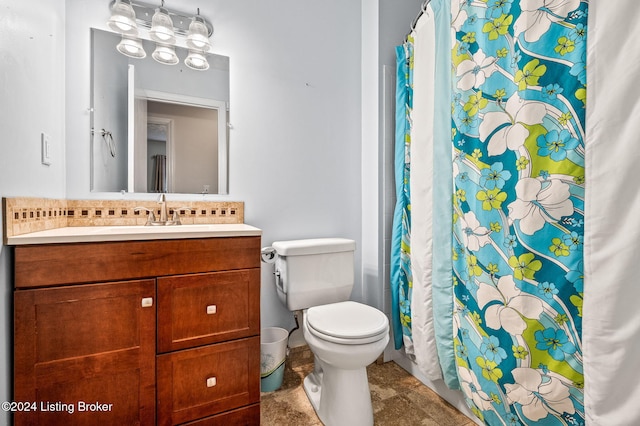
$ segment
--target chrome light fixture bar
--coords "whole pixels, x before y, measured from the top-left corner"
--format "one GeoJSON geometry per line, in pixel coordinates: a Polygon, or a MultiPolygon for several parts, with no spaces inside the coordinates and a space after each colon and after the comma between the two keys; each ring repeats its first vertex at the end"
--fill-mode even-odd
{"type": "Polygon", "coordinates": [[[179,61],[175,51],[176,34],[186,37],[186,44],[189,50],[189,54],[185,60],[185,64],[190,68],[196,70],[207,70],[209,66],[205,53],[212,46],[209,39],[213,33],[213,26],[201,16],[198,7],[196,15],[190,17],[179,12],[172,11],[164,7],[164,0],[162,0],[159,7],[133,0],[115,0],[110,3],[111,17],[107,23],[110,28],[122,34],[122,39],[116,48],[119,52],[127,56],[140,59],[146,57],[142,42],[138,35],[138,26],[148,28],[149,37],[156,42],[156,48],[152,55],[153,60],[166,65],[176,65],[179,61]]]}
{"type": "MultiPolygon", "coordinates": [[[[175,11],[161,6],[166,11],[173,22],[173,28],[176,35],[187,36],[189,32],[189,27],[193,20],[194,16],[198,16],[200,21],[206,26],[208,38],[213,35],[213,25],[200,15],[196,15],[175,11]]],[[[153,16],[156,14],[157,4],[156,5],[135,0],[127,1],[126,0],[122,3],[129,3],[132,7],[135,13],[135,18],[138,25],[147,29],[152,29],[153,16]]],[[[115,0],[110,3],[109,7],[112,8],[115,4],[121,1],[115,0]]]]}

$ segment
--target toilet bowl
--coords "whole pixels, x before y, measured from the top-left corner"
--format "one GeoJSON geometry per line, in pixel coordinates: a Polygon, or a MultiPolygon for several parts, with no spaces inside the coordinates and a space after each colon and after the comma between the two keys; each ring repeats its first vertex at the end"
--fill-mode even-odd
{"type": "Polygon", "coordinates": [[[312,307],[303,312],[303,335],[315,357],[315,370],[305,378],[303,387],[321,421],[328,426],[368,426],[373,424],[373,413],[366,367],[377,359],[389,342],[389,326],[387,317],[379,310],[363,304],[350,301],[346,301],[312,307]]]}

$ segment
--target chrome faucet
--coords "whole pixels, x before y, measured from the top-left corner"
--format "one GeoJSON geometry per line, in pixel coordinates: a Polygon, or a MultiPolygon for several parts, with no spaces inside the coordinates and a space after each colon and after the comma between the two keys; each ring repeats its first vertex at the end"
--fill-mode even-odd
{"type": "Polygon", "coordinates": [[[167,224],[168,220],[168,213],[167,208],[166,197],[165,193],[161,193],[158,199],[158,204],[160,204],[160,218],[159,222],[162,224],[167,224]]]}
{"type": "Polygon", "coordinates": [[[157,221],[153,210],[143,207],[136,207],[135,210],[139,211],[143,210],[148,212],[147,220],[145,224],[146,226],[157,225],[164,225],[168,226],[173,225],[181,225],[180,217],[178,211],[174,209],[173,214],[171,219],[169,219],[169,215],[165,193],[161,193],[157,201],[160,206],[160,217],[157,221]]]}

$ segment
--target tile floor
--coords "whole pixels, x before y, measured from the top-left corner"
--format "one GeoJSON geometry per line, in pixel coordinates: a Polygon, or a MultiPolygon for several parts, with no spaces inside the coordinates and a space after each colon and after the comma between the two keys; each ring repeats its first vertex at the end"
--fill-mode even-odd
{"type": "MultiPolygon", "coordinates": [[[[475,426],[476,424],[395,363],[390,362],[379,364],[375,363],[368,367],[368,371],[374,414],[374,425],[379,426],[413,425],[430,426],[475,426]]],[[[299,425],[310,426],[318,426],[322,425],[309,402],[302,387],[303,378],[313,369],[313,356],[307,347],[292,348],[286,363],[283,384],[281,388],[274,392],[261,393],[261,424],[271,426],[299,425]]]]}

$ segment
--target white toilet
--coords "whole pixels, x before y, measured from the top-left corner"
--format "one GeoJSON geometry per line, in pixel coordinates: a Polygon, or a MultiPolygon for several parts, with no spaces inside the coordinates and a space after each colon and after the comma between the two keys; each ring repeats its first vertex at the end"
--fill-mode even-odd
{"type": "Polygon", "coordinates": [[[272,246],[277,253],[275,268],[277,291],[280,298],[287,308],[292,311],[303,310],[303,335],[315,357],[315,369],[304,381],[304,389],[321,421],[327,426],[356,426],[373,425],[373,414],[366,367],[382,353],[389,340],[389,325],[387,317],[379,309],[349,300],[354,282],[354,259],[355,241],[338,238],[313,239],[275,242],[272,246]]]}

